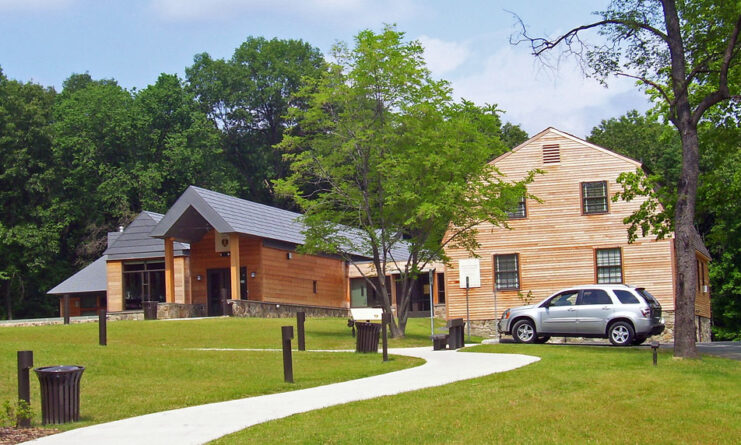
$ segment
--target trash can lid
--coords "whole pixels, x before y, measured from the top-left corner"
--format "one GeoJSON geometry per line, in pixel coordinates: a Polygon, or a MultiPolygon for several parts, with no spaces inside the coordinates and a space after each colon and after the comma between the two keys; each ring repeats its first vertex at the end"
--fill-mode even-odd
{"type": "Polygon", "coordinates": [[[57,365],[59,366],[54,366],[35,368],[34,370],[35,372],[50,373],[59,373],[72,372],[80,370],[84,370],[84,367],[80,366],[70,365],[57,365]]]}

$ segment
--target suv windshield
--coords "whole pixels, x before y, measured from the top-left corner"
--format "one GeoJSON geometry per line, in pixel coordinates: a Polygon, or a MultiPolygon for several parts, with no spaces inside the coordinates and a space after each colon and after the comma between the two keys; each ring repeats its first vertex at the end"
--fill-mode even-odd
{"type": "Polygon", "coordinates": [[[650,306],[659,306],[658,302],[649,292],[642,288],[637,288],[636,290],[646,301],[650,306]]]}

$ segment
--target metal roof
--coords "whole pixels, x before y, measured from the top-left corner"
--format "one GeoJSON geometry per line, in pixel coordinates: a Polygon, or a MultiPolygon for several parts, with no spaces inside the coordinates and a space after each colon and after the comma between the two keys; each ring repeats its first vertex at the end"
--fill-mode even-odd
{"type": "MultiPolygon", "coordinates": [[[[113,242],[104,253],[111,260],[150,258],[157,258],[164,257],[164,240],[150,237],[150,232],[162,219],[164,215],[153,212],[143,211],[117,236],[113,242]]],[[[185,255],[190,248],[189,244],[176,242],[174,245],[174,256],[180,256],[185,255]]]]}
{"type": "MultiPolygon", "coordinates": [[[[236,233],[250,235],[262,238],[286,242],[298,245],[305,243],[305,237],[302,231],[306,228],[299,220],[301,214],[242,199],[190,185],[151,232],[149,236],[161,238],[171,237],[179,241],[194,243],[199,240],[212,228],[221,233],[236,233]]],[[[344,236],[353,240],[356,246],[362,245],[360,236],[349,228],[344,236]]],[[[394,254],[398,259],[408,255],[406,248],[400,246],[394,249],[394,254]]],[[[352,252],[356,255],[368,257],[368,253],[352,252]]]]}
{"type": "Polygon", "coordinates": [[[107,290],[106,264],[106,256],[102,256],[92,263],[88,265],[59,284],[46,293],[54,295],[90,292],[98,292],[107,290]]]}

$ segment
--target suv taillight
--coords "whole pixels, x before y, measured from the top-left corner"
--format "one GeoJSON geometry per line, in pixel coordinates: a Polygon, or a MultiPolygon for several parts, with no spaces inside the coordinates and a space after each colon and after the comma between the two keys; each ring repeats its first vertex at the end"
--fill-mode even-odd
{"type": "Polygon", "coordinates": [[[649,317],[650,313],[651,313],[651,309],[649,308],[644,308],[640,310],[642,311],[641,312],[644,317],[649,317]]]}

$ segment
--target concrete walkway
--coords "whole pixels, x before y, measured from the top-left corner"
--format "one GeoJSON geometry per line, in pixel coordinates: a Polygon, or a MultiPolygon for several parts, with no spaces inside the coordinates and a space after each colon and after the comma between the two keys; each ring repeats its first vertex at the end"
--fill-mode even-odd
{"type": "Polygon", "coordinates": [[[363,400],[436,386],[510,370],[536,362],[539,358],[525,355],[480,353],[449,351],[433,351],[430,347],[416,348],[390,349],[391,354],[412,356],[424,359],[426,363],[417,367],[371,377],[289,392],[267,395],[155,413],[69,431],[35,440],[28,443],[41,444],[157,444],[201,444],[259,423],[300,413],[355,401],[363,400]]]}

